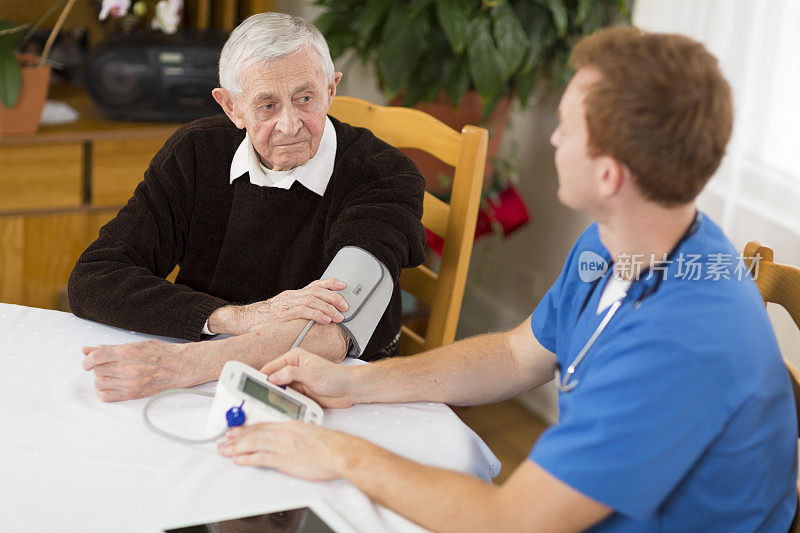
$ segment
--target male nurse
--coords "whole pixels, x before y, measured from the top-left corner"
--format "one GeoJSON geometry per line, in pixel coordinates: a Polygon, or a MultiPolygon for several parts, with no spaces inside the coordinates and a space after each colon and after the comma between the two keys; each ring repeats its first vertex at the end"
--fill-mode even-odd
{"type": "Polygon", "coordinates": [[[303,350],[293,350],[262,368],[274,383],[292,385],[328,407],[345,407],[355,403],[433,401],[457,405],[483,404],[508,399],[555,378],[559,391],[559,421],[542,434],[527,458],[503,485],[492,485],[463,474],[413,463],[356,437],[297,422],[259,425],[231,430],[219,451],[241,465],[262,465],[314,480],[346,478],[370,497],[430,530],[475,531],[788,531],[796,511],[797,431],[790,382],[756,286],[737,258],[737,251],[714,222],[696,209],[694,201],[722,159],[732,126],[731,94],[714,58],[702,45],[683,36],[647,33],[631,27],[599,31],[579,42],[571,55],[575,73],[560,102],[558,126],[552,135],[561,202],[595,220],[576,241],[560,275],[528,319],[512,331],[475,337],[410,358],[399,358],[361,367],[341,367],[303,350]]]}

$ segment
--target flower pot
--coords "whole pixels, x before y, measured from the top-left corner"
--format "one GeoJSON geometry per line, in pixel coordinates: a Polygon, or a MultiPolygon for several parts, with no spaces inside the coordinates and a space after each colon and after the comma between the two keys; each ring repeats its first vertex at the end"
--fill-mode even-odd
{"type": "MultiPolygon", "coordinates": [[[[480,124],[483,110],[481,98],[477,91],[468,91],[463,97],[458,108],[454,109],[443,94],[437,100],[429,104],[418,104],[412,107],[423,111],[433,116],[459,132],[467,124],[481,125],[489,130],[489,136],[484,183],[487,184],[494,170],[492,159],[497,155],[504,130],[508,122],[511,105],[511,96],[506,96],[501,99],[484,124],[480,124]]],[[[434,193],[448,195],[451,188],[447,182],[452,179],[454,169],[450,166],[423,151],[414,149],[405,149],[404,151],[417,165],[427,182],[428,190],[434,193]]],[[[398,96],[389,103],[398,106],[402,105],[402,96],[398,96]]]]}
{"type": "Polygon", "coordinates": [[[38,59],[34,54],[22,54],[18,57],[21,67],[21,74],[22,78],[20,92],[18,99],[14,106],[10,108],[0,105],[0,135],[23,133],[34,133],[38,130],[40,117],[49,90],[50,66],[35,66],[38,59]]]}

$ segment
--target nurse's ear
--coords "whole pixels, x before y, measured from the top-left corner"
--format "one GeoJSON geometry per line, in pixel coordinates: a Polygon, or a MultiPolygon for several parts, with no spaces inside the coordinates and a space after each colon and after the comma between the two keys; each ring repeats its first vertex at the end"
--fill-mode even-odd
{"type": "Polygon", "coordinates": [[[597,184],[599,197],[606,199],[610,198],[617,194],[627,180],[632,180],[632,174],[628,167],[611,156],[599,156],[596,161],[599,178],[597,184]]]}

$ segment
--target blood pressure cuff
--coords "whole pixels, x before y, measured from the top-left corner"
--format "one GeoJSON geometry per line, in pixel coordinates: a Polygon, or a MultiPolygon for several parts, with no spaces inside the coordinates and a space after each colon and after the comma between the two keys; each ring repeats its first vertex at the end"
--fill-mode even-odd
{"type": "Polygon", "coordinates": [[[348,304],[348,310],[342,313],[345,319],[337,325],[343,328],[350,338],[347,356],[358,357],[362,354],[385,311],[389,303],[393,290],[393,280],[386,266],[369,252],[355,246],[346,246],[339,250],[320,279],[334,278],[347,284],[344,290],[336,291],[343,296],[348,304]]]}

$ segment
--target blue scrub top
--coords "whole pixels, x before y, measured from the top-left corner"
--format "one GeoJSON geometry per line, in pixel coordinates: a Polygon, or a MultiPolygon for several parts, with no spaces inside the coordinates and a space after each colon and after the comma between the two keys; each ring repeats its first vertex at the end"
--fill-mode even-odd
{"type": "MultiPolygon", "coordinates": [[[[575,389],[559,393],[559,421],[542,435],[528,457],[557,478],[616,511],[592,531],[787,531],[796,508],[797,434],[795,407],[789,378],[756,285],[745,272],[738,253],[719,227],[703,215],[672,254],[666,270],[634,282],[621,306],[574,373],[575,389]]],[[[584,281],[593,252],[608,262],[611,256],[600,240],[596,224],[582,234],[571,251],[562,272],[533,313],[531,323],[534,335],[545,348],[555,353],[562,369],[567,369],[606,313],[596,314],[599,299],[611,270],[595,282],[584,281]]]]}

